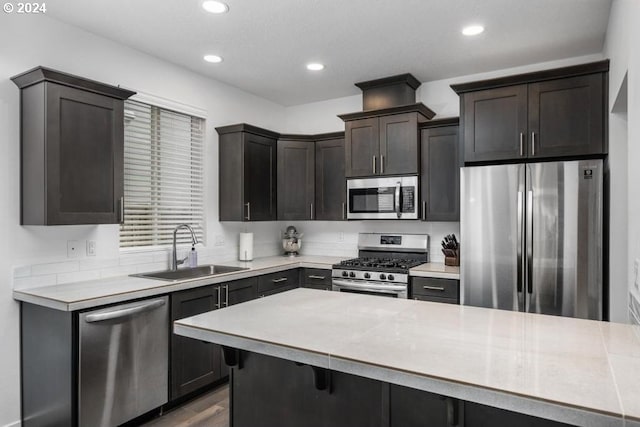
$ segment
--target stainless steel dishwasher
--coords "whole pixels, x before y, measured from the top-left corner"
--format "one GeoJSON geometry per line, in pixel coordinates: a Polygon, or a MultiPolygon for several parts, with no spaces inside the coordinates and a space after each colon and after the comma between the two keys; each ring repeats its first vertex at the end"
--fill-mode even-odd
{"type": "Polygon", "coordinates": [[[84,427],[110,427],[119,425],[166,403],[168,399],[168,336],[169,332],[168,305],[168,297],[165,296],[82,313],[79,317],[79,426],[84,427]]]}

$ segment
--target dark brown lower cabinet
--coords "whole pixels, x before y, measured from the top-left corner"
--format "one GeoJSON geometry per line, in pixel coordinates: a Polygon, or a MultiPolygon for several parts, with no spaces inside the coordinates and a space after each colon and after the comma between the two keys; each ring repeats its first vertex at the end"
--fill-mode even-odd
{"type": "Polygon", "coordinates": [[[300,287],[307,288],[322,290],[332,290],[332,285],[331,270],[320,269],[310,268],[301,268],[300,271],[300,287]]]}
{"type": "Polygon", "coordinates": [[[460,300],[459,295],[459,280],[450,279],[419,277],[413,277],[411,280],[411,298],[417,300],[458,304],[460,300]]]}
{"type": "Polygon", "coordinates": [[[296,288],[299,286],[299,269],[292,269],[280,272],[263,275],[258,277],[258,293],[259,297],[264,297],[296,288]]]}
{"type": "MultiPolygon", "coordinates": [[[[228,368],[222,363],[221,350],[219,345],[171,334],[171,363],[170,400],[174,400],[201,388],[208,386],[228,375],[228,368]]],[[[171,321],[173,321],[251,300],[257,298],[257,277],[244,279],[182,291],[171,294],[171,321]]]]}
{"type": "Polygon", "coordinates": [[[434,394],[411,388],[394,385],[390,385],[390,397],[389,401],[390,409],[390,427],[421,427],[428,426],[436,427],[459,426],[463,425],[461,416],[463,404],[460,400],[434,394]]]}
{"type": "MultiPolygon", "coordinates": [[[[220,346],[189,338],[171,333],[171,367],[170,400],[174,400],[180,397],[213,383],[222,377],[221,355],[220,346]]],[[[171,322],[177,320],[214,310],[219,307],[218,285],[204,287],[177,292],[171,294],[171,322]]]]}
{"type": "Polygon", "coordinates": [[[565,424],[468,402],[415,389],[404,387],[341,372],[332,372],[287,360],[245,351],[240,351],[241,368],[232,367],[230,378],[230,394],[231,402],[230,427],[334,427],[338,426],[395,427],[496,427],[506,426],[539,427],[567,427],[565,424]],[[327,379],[325,389],[317,379],[327,379]]]}

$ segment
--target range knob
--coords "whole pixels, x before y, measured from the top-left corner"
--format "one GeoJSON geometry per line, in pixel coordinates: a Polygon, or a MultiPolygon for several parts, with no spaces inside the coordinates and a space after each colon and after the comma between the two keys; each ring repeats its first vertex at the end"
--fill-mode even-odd
{"type": "Polygon", "coordinates": [[[342,271],[342,275],[343,277],[347,277],[348,275],[347,271],[342,271]]]}
{"type": "Polygon", "coordinates": [[[369,279],[371,277],[369,273],[364,273],[364,277],[365,279],[369,279]]]}
{"type": "Polygon", "coordinates": [[[390,274],[388,276],[388,280],[394,280],[394,276],[390,274]]]}
{"type": "Polygon", "coordinates": [[[349,275],[349,277],[353,278],[355,277],[355,273],[354,272],[350,272],[349,275]]]}
{"type": "Polygon", "coordinates": [[[380,274],[380,278],[381,280],[385,280],[386,279],[386,275],[384,274],[380,274]]]}

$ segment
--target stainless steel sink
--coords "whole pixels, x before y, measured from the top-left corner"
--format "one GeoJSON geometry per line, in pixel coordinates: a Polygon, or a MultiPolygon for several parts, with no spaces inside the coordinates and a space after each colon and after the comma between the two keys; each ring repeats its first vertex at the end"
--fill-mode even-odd
{"type": "Polygon", "coordinates": [[[179,269],[175,271],[169,270],[160,271],[145,273],[133,274],[130,276],[171,281],[176,281],[217,275],[236,271],[247,270],[247,268],[233,266],[217,265],[205,265],[200,267],[179,269]]]}

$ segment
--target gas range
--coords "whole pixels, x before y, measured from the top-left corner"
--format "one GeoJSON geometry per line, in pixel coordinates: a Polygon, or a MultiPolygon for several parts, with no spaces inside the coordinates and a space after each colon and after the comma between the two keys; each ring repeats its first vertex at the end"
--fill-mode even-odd
{"type": "Polygon", "coordinates": [[[428,261],[429,235],[376,233],[360,233],[358,241],[359,257],[343,261],[332,266],[332,288],[337,291],[391,296],[399,298],[408,298],[409,269],[428,261]]]}

